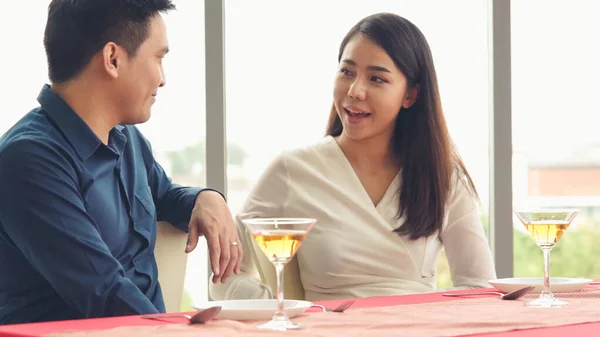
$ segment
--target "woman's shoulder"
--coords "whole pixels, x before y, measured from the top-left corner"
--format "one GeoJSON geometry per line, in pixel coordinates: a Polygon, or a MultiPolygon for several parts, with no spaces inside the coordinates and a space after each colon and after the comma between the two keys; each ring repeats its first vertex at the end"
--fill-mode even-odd
{"type": "Polygon", "coordinates": [[[454,165],[451,180],[451,186],[447,206],[447,211],[451,221],[477,209],[479,206],[478,198],[475,187],[472,182],[467,172],[463,168],[458,165],[454,165]]]}
{"type": "Polygon", "coordinates": [[[457,164],[453,164],[452,169],[450,191],[450,199],[457,196],[457,194],[466,193],[471,194],[476,198],[476,191],[471,179],[468,173],[463,166],[457,164]]]}
{"type": "Polygon", "coordinates": [[[289,161],[316,162],[326,159],[332,160],[331,159],[335,158],[335,152],[337,144],[331,136],[327,136],[322,139],[314,143],[282,151],[279,155],[278,158],[289,161]]]}
{"type": "Polygon", "coordinates": [[[324,138],[311,144],[281,151],[273,160],[271,164],[271,170],[279,172],[284,172],[289,177],[295,177],[299,179],[305,179],[309,177],[316,176],[330,175],[332,171],[339,171],[343,166],[342,158],[338,152],[337,144],[333,138],[329,137],[324,138]]]}

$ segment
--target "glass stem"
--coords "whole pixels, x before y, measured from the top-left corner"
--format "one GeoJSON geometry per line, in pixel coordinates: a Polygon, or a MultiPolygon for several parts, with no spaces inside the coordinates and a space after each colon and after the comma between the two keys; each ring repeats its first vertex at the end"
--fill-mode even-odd
{"type": "Polygon", "coordinates": [[[544,247],[546,248],[542,248],[544,259],[544,289],[542,293],[549,294],[551,293],[550,288],[549,264],[550,260],[550,255],[552,248],[550,247],[544,247]]]}
{"type": "Polygon", "coordinates": [[[283,272],[285,265],[284,263],[275,263],[276,274],[277,278],[277,309],[274,318],[284,319],[288,320],[284,310],[284,285],[283,272]]]}

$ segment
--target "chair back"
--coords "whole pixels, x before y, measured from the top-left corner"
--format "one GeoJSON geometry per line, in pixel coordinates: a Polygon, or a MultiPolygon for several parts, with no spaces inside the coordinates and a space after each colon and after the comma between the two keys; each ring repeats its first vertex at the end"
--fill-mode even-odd
{"type": "Polygon", "coordinates": [[[154,253],[158,268],[158,278],[162,291],[167,312],[180,312],[184,288],[184,284],[187,262],[187,255],[185,252],[185,246],[187,242],[187,233],[184,232],[174,227],[169,223],[160,221],[157,225],[157,238],[154,253]]]}

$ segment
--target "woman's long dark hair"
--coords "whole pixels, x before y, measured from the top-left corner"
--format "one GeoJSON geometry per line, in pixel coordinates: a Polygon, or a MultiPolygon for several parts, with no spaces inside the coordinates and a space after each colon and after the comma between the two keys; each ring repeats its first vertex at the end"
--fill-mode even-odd
{"type": "MultiPolygon", "coordinates": [[[[418,88],[418,98],[410,108],[402,108],[398,115],[393,136],[393,150],[400,163],[402,170],[402,182],[399,191],[399,205],[398,218],[405,216],[405,224],[394,230],[401,235],[407,235],[412,239],[429,236],[440,230],[445,217],[446,206],[451,193],[453,172],[457,171],[460,179],[466,178],[467,186],[476,197],[476,190],[463,162],[449,136],[441,105],[436,74],[430,49],[425,37],[417,27],[409,21],[397,15],[388,13],[379,13],[364,18],[349,31],[342,42],[339,50],[338,63],[349,40],[357,34],[362,34],[384,49],[405,76],[409,88],[418,88]]],[[[337,137],[342,133],[343,126],[334,106],[329,119],[326,135],[337,137]]]]}

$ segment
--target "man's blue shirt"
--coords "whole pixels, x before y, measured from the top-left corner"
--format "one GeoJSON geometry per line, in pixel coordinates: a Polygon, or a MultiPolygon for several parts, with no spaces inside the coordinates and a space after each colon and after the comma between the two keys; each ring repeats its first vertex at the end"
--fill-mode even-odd
{"type": "Polygon", "coordinates": [[[163,312],[165,308],[158,279],[154,251],[157,221],[168,221],[176,227],[186,231],[199,188],[186,188],[173,184],[153,156],[150,144],[134,126],[116,126],[110,133],[108,145],[103,144],[87,125],[49,86],[45,84],[38,98],[40,106],[27,114],[0,139],[0,324],[163,312]]]}

